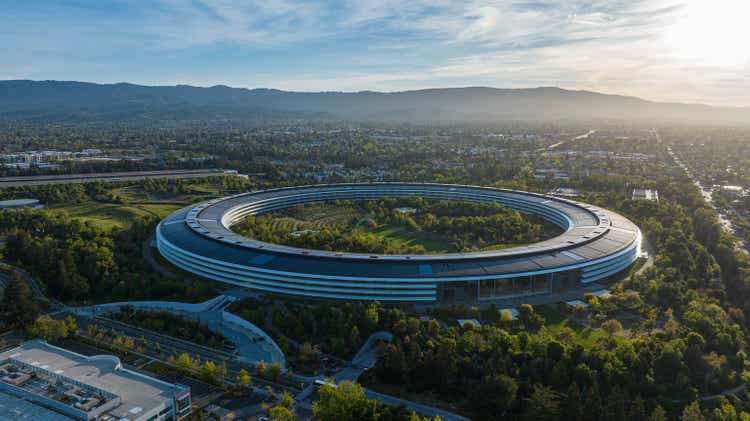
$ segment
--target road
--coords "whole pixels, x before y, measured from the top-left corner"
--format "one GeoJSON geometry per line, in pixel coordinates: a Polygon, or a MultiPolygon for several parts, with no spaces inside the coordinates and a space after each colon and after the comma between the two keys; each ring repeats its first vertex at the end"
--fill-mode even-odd
{"type": "Polygon", "coordinates": [[[369,399],[378,400],[389,406],[398,406],[403,405],[408,409],[416,412],[419,414],[433,418],[437,416],[446,421],[471,421],[467,418],[448,411],[407,400],[402,399],[392,396],[379,393],[369,389],[365,389],[365,396],[369,399]]]}
{"type": "MultiPolygon", "coordinates": [[[[227,174],[222,169],[196,169],[192,170],[171,170],[141,171],[98,173],[31,176],[0,177],[0,187],[57,184],[85,183],[96,181],[108,181],[112,182],[121,181],[133,181],[154,178],[199,178],[221,176],[227,174]]],[[[264,173],[247,174],[250,176],[260,176],[264,173]]]]}
{"type": "MultiPolygon", "coordinates": [[[[704,199],[717,213],[720,223],[726,231],[734,236],[735,240],[735,248],[740,251],[746,254],[748,253],[747,245],[739,238],[734,235],[736,230],[731,220],[717,208],[713,199],[713,195],[712,191],[704,187],[686,164],[679,159],[673,151],[670,146],[667,146],[667,152],[674,161],[686,174],[700,191],[704,199]]],[[[657,131],[654,128],[653,132],[657,139],[657,141],[661,143],[661,139],[657,131]]]]}
{"type": "Polygon", "coordinates": [[[587,133],[577,136],[570,140],[566,140],[558,142],[549,146],[547,149],[551,150],[559,147],[565,144],[566,143],[573,141],[587,138],[591,135],[596,133],[596,130],[591,129],[587,133]]]}
{"type": "MultiPolygon", "coordinates": [[[[36,297],[43,297],[44,295],[41,289],[34,278],[26,271],[16,266],[10,264],[1,260],[0,261],[0,266],[10,271],[14,271],[20,275],[22,279],[26,282],[32,294],[36,297]]],[[[0,280],[2,281],[3,287],[7,282],[7,275],[1,272],[0,273],[0,280]]],[[[51,300],[51,304],[55,305],[60,304],[53,300],[51,300]]]]}

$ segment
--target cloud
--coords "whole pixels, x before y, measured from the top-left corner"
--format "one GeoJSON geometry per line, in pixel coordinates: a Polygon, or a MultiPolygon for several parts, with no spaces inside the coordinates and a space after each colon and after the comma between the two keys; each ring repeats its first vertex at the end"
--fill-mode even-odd
{"type": "MultiPolygon", "coordinates": [[[[203,81],[202,85],[223,84],[252,87],[262,86],[302,90],[391,90],[447,86],[484,85],[502,87],[550,85],[636,95],[659,100],[699,101],[721,104],[750,104],[750,63],[738,60],[731,66],[705,60],[705,54],[676,54],[665,35],[690,9],[693,0],[411,0],[341,0],[319,1],[293,0],[155,0],[151,2],[123,2],[112,0],[66,7],[43,0],[44,8],[7,7],[0,19],[0,37],[16,47],[0,55],[0,64],[6,73],[28,77],[142,82],[203,81]]],[[[722,57],[744,57],[729,44],[722,46],[722,57]]]]}
{"type": "Polygon", "coordinates": [[[466,14],[467,18],[475,19],[467,27],[458,34],[457,39],[461,41],[470,41],[474,39],[479,38],[495,30],[499,21],[500,11],[493,7],[481,7],[466,14]]]}

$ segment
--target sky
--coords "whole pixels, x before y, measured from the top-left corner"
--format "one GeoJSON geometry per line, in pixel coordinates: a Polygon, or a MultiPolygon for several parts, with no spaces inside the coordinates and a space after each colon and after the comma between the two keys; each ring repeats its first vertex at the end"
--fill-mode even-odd
{"type": "Polygon", "coordinates": [[[27,0],[3,2],[0,8],[0,79],[73,80],[104,83],[127,82],[149,85],[175,85],[259,87],[301,91],[395,91],[442,87],[487,86],[502,88],[552,86],[637,96],[650,100],[703,103],[726,106],[750,106],[750,0],[528,0],[509,1],[381,0],[320,1],[226,0],[27,0]]]}

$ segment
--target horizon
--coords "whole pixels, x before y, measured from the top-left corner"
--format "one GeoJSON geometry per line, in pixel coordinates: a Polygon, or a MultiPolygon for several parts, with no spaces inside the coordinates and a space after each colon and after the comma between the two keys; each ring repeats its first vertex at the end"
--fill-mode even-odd
{"type": "Polygon", "coordinates": [[[641,98],[649,101],[736,107],[750,107],[750,53],[743,44],[750,36],[750,28],[741,21],[750,11],[750,5],[739,0],[644,0],[609,2],[559,1],[554,0],[486,3],[416,2],[405,6],[389,1],[376,3],[355,1],[341,5],[295,2],[234,4],[222,1],[162,1],[146,5],[114,0],[65,4],[50,0],[38,0],[32,6],[17,4],[6,6],[0,24],[6,44],[15,46],[0,58],[0,79],[75,80],[110,84],[119,81],[148,86],[186,85],[204,87],[220,85],[251,89],[258,87],[301,92],[387,92],[466,87],[493,87],[511,89],[553,86],[568,90],[581,90],[641,98]]]}
{"type": "Polygon", "coordinates": [[[734,110],[750,109],[750,105],[719,105],[696,102],[660,101],[637,96],[584,89],[574,89],[557,86],[534,86],[509,88],[490,86],[464,86],[430,87],[388,91],[382,90],[290,90],[264,86],[250,87],[241,87],[222,84],[206,85],[176,84],[153,85],[136,83],[124,81],[103,83],[79,80],[60,80],[48,79],[44,80],[22,79],[4,79],[0,82],[47,82],[93,84],[102,86],[127,85],[154,88],[186,87],[208,89],[217,88],[241,89],[250,91],[257,90],[273,90],[291,93],[338,93],[347,94],[370,93],[390,94],[439,90],[481,89],[500,90],[522,90],[555,89],[570,92],[589,93],[606,96],[632,98],[652,103],[694,106],[706,106],[712,108],[734,110]]]}

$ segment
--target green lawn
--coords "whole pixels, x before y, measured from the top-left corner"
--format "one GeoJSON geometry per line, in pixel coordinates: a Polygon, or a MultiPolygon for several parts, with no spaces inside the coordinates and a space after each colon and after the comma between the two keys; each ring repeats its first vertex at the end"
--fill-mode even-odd
{"type": "Polygon", "coordinates": [[[189,205],[219,195],[219,186],[212,184],[190,185],[190,192],[175,194],[147,194],[140,185],[135,185],[118,188],[112,191],[125,203],[121,204],[106,203],[91,201],[83,203],[72,203],[49,206],[52,211],[65,211],[72,217],[91,222],[106,229],[117,227],[123,228],[129,226],[135,218],[145,216],[154,216],[162,219],[177,210],[189,205]]]}
{"type": "Polygon", "coordinates": [[[137,204],[136,207],[150,212],[162,219],[166,217],[175,211],[180,209],[185,206],[179,204],[137,204]]]}
{"type": "MultiPolygon", "coordinates": [[[[600,329],[592,329],[584,326],[560,312],[557,304],[542,305],[535,306],[533,310],[545,317],[545,327],[555,336],[565,327],[572,329],[576,334],[577,342],[587,348],[591,346],[596,342],[607,337],[606,333],[600,329]]],[[[626,340],[627,339],[617,336],[613,336],[616,341],[626,340]]]]}
{"type": "Polygon", "coordinates": [[[333,203],[321,203],[319,204],[312,204],[285,209],[272,213],[282,219],[288,219],[295,222],[302,223],[306,229],[320,229],[328,227],[337,227],[342,228],[350,226],[353,220],[361,219],[363,215],[360,211],[351,206],[340,206],[333,203]]]}
{"type": "MultiPolygon", "coordinates": [[[[452,236],[438,232],[420,231],[411,231],[406,225],[396,222],[390,224],[377,218],[377,227],[372,228],[364,222],[378,212],[373,212],[359,202],[339,201],[341,202],[315,203],[295,206],[266,214],[264,218],[272,218],[273,221],[264,220],[262,221],[273,234],[273,238],[281,238],[294,231],[321,231],[327,229],[339,232],[340,236],[345,238],[350,236],[373,235],[381,240],[387,240],[393,245],[392,250],[405,250],[421,247],[429,254],[452,253],[463,247],[467,250],[492,250],[513,247],[518,244],[487,244],[481,241],[475,244],[455,245],[456,240],[452,236]]],[[[250,231],[244,230],[241,225],[237,227],[239,233],[250,231]]],[[[352,250],[336,250],[344,252],[352,250]]]]}
{"type": "Polygon", "coordinates": [[[148,211],[134,207],[125,205],[95,202],[94,201],[78,204],[70,204],[54,206],[50,207],[51,210],[66,212],[72,217],[91,222],[106,229],[110,229],[114,227],[128,227],[136,217],[147,216],[151,215],[148,211]]]}
{"type": "Polygon", "coordinates": [[[437,234],[425,233],[413,233],[409,232],[403,227],[384,224],[379,226],[374,230],[367,230],[380,237],[387,238],[409,246],[416,246],[420,245],[424,247],[428,253],[445,253],[453,251],[450,240],[437,234]]]}
{"type": "Polygon", "coordinates": [[[170,203],[187,205],[211,197],[220,195],[220,190],[219,186],[212,184],[200,184],[198,185],[190,185],[188,193],[179,193],[175,194],[167,193],[156,193],[150,194],[143,190],[142,186],[138,185],[128,186],[112,190],[113,193],[121,198],[125,203],[139,204],[162,203],[170,203]]]}
{"type": "Polygon", "coordinates": [[[114,189],[113,188],[112,193],[122,198],[123,201],[129,202],[133,201],[148,200],[145,193],[139,185],[135,185],[114,189]]]}

